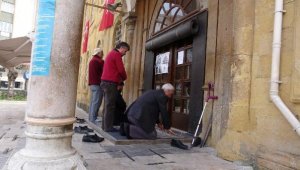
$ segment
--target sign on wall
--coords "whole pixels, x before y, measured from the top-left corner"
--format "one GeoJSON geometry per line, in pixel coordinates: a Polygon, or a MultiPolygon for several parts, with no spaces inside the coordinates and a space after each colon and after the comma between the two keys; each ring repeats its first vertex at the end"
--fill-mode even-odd
{"type": "Polygon", "coordinates": [[[39,0],[38,8],[37,21],[36,29],[36,33],[33,51],[31,73],[34,76],[48,76],[50,72],[51,58],[52,41],[53,37],[54,27],[55,14],[56,0],[39,0]]]}
{"type": "Polygon", "coordinates": [[[169,62],[170,52],[165,52],[167,53],[163,53],[156,56],[155,74],[157,75],[160,74],[165,74],[169,72],[168,67],[169,69],[169,62]]]}

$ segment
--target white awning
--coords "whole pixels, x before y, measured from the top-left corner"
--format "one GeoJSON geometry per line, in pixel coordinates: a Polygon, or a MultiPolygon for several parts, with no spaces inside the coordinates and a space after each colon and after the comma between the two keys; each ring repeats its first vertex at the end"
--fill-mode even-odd
{"type": "Polygon", "coordinates": [[[7,68],[12,67],[25,63],[30,63],[31,55],[32,43],[29,37],[19,37],[17,38],[9,39],[0,41],[0,65],[7,68]]]}

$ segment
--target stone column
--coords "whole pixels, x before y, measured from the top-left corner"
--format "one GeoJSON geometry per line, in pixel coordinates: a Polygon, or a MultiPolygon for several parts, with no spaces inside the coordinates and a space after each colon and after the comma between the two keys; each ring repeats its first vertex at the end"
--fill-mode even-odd
{"type": "Polygon", "coordinates": [[[233,30],[234,34],[233,43],[233,55],[231,59],[231,77],[232,89],[229,118],[228,128],[238,132],[248,130],[250,121],[250,110],[251,88],[251,73],[253,50],[254,31],[255,15],[255,2],[247,0],[233,0],[233,30]]]}
{"type": "Polygon", "coordinates": [[[125,85],[124,94],[124,98],[127,102],[131,103],[132,101],[132,97],[131,92],[132,88],[132,83],[135,81],[133,77],[132,77],[134,65],[132,65],[133,56],[134,52],[133,50],[135,50],[134,46],[136,46],[136,44],[134,44],[134,36],[135,30],[136,16],[133,15],[135,14],[129,13],[123,18],[126,28],[126,38],[125,36],[126,41],[131,47],[130,51],[129,51],[125,57],[125,67],[127,72],[128,78],[126,81],[125,85]]]}
{"type": "Polygon", "coordinates": [[[80,51],[83,12],[84,8],[84,0],[56,0],[55,22],[54,31],[53,43],[51,55],[51,69],[49,76],[43,77],[32,76],[30,81],[26,116],[25,120],[27,124],[26,133],[26,144],[25,148],[15,154],[10,160],[8,166],[8,170],[29,170],[52,169],[61,170],[86,169],[83,165],[82,161],[76,151],[71,145],[72,141],[73,127],[75,111],[76,97],[80,51]]]}
{"type": "MultiPolygon", "coordinates": [[[[224,158],[230,160],[236,160],[245,159],[246,156],[253,154],[254,150],[251,146],[252,139],[248,136],[247,132],[250,128],[250,119],[251,121],[250,112],[251,88],[252,65],[254,33],[255,13],[255,1],[247,0],[232,0],[233,15],[232,17],[233,25],[232,23],[233,37],[232,52],[232,56],[230,59],[230,84],[229,97],[228,120],[221,119],[219,124],[220,130],[225,132],[213,137],[215,137],[220,139],[216,147],[219,155],[224,158]],[[242,157],[244,153],[249,154],[244,157],[242,157]],[[240,147],[244,145],[248,147],[240,147]]],[[[217,117],[223,117],[224,112],[216,112],[216,114],[221,114],[217,117]]],[[[223,22],[223,20],[219,20],[219,22],[223,22]]],[[[221,100],[222,102],[222,95],[221,100]]]]}

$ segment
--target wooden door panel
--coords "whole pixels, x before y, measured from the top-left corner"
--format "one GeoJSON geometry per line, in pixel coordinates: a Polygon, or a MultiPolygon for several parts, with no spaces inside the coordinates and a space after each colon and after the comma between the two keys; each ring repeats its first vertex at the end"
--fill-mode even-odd
{"type": "Polygon", "coordinates": [[[186,40],[186,41],[176,45],[174,49],[173,63],[173,70],[174,74],[173,79],[173,84],[175,87],[175,94],[172,101],[172,122],[173,127],[183,130],[188,131],[189,120],[189,116],[190,94],[191,81],[192,55],[192,40],[186,40]]]}
{"type": "Polygon", "coordinates": [[[178,129],[187,131],[189,123],[189,121],[188,117],[185,116],[181,114],[173,113],[172,118],[172,127],[174,127],[178,129]]]}

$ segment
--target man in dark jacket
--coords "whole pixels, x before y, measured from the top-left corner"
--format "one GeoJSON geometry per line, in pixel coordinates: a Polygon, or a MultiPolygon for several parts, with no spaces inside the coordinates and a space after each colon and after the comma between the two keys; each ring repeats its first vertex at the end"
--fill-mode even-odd
{"type": "Polygon", "coordinates": [[[159,116],[162,120],[162,124],[164,129],[169,130],[171,126],[170,120],[167,108],[168,99],[171,98],[174,93],[174,87],[170,84],[164,84],[161,90],[151,90],[146,92],[133,103],[128,109],[125,114],[126,114],[128,123],[124,123],[123,129],[128,138],[139,139],[157,139],[157,134],[155,128],[156,124],[160,125],[159,116]]]}
{"type": "Polygon", "coordinates": [[[103,97],[103,92],[101,88],[100,87],[101,79],[103,68],[104,62],[102,58],[103,58],[103,51],[101,48],[97,48],[94,50],[93,57],[89,63],[89,70],[88,75],[89,73],[88,79],[88,83],[90,87],[91,92],[91,96],[89,114],[89,121],[95,123],[95,122],[97,118],[99,109],[101,105],[103,97]]]}
{"type": "Polygon", "coordinates": [[[104,131],[109,132],[113,132],[117,130],[113,128],[113,126],[114,116],[116,104],[116,100],[117,92],[118,92],[117,87],[119,83],[124,81],[127,79],[127,75],[124,66],[122,59],[122,56],[126,55],[126,53],[130,50],[130,46],[126,43],[122,42],[117,45],[115,49],[110,52],[105,59],[105,62],[103,72],[101,79],[101,88],[103,89],[104,93],[104,97],[105,107],[103,117],[102,127],[104,131]]]}

